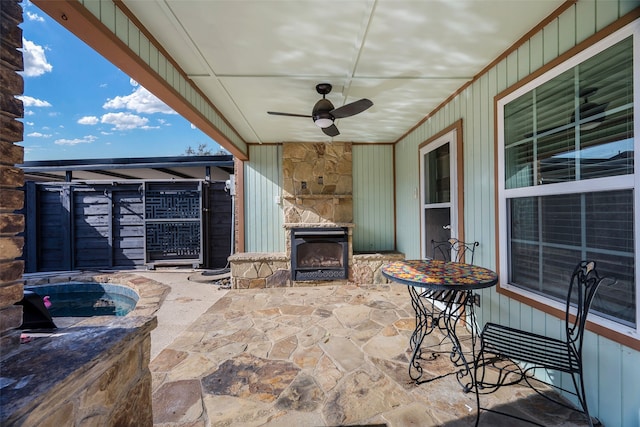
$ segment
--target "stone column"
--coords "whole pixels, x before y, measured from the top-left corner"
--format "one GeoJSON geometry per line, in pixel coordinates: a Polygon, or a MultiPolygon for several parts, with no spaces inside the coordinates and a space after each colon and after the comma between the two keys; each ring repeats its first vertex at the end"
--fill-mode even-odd
{"type": "Polygon", "coordinates": [[[24,182],[23,171],[14,165],[23,163],[24,151],[17,143],[23,140],[23,123],[17,119],[23,118],[24,112],[23,103],[15,96],[23,94],[24,85],[22,76],[17,73],[23,69],[22,45],[22,31],[19,25],[22,21],[22,10],[19,0],[0,0],[0,222],[0,346],[2,350],[0,357],[4,357],[19,345],[20,334],[18,328],[22,322],[22,307],[13,305],[22,299],[24,262],[17,259],[22,256],[24,223],[24,216],[17,212],[23,208],[24,195],[22,189],[24,182]]]}

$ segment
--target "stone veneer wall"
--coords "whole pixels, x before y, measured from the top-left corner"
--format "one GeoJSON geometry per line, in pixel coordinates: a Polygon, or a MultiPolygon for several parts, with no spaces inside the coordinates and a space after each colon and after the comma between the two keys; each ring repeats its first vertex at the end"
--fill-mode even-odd
{"type": "Polygon", "coordinates": [[[284,223],[299,226],[321,223],[349,223],[353,222],[352,177],[352,143],[284,143],[283,148],[283,201],[284,223]]]}
{"type": "Polygon", "coordinates": [[[47,338],[37,338],[39,351],[19,350],[6,360],[7,365],[3,367],[3,377],[11,379],[22,375],[25,383],[21,389],[9,390],[8,384],[3,391],[3,411],[0,415],[0,425],[39,426],[153,426],[153,417],[151,399],[151,374],[149,368],[151,342],[150,333],[157,323],[155,317],[125,317],[112,322],[104,322],[105,316],[97,318],[102,323],[96,324],[88,322],[79,327],[65,328],[65,333],[47,338]]]}
{"type": "Polygon", "coordinates": [[[360,285],[367,284],[385,284],[390,282],[387,278],[383,276],[381,270],[383,265],[387,263],[405,259],[405,254],[397,252],[382,252],[378,253],[354,254],[350,280],[356,284],[360,285]]]}
{"type": "Polygon", "coordinates": [[[23,293],[22,275],[24,270],[24,263],[16,259],[22,256],[23,238],[18,235],[24,231],[24,215],[14,213],[22,208],[24,196],[20,189],[24,182],[24,174],[14,165],[23,163],[23,148],[17,145],[23,138],[23,123],[17,119],[23,118],[23,103],[15,96],[23,93],[24,85],[22,77],[17,73],[23,69],[23,55],[18,49],[22,47],[22,32],[18,25],[22,22],[22,9],[18,0],[0,0],[0,178],[0,339],[1,357],[19,346],[20,332],[16,329],[22,324],[22,307],[13,305],[22,299],[23,293]]]}
{"type": "Polygon", "coordinates": [[[291,282],[290,261],[287,254],[281,253],[240,253],[232,255],[229,259],[231,265],[232,287],[236,289],[246,289],[300,286],[314,286],[321,283],[334,285],[349,282],[359,285],[384,284],[390,282],[381,274],[381,268],[385,263],[404,259],[405,254],[394,252],[383,252],[379,253],[354,254],[351,261],[350,276],[348,281],[298,282],[291,282]]]}
{"type": "Polygon", "coordinates": [[[289,257],[284,253],[238,253],[229,257],[231,269],[231,286],[235,289],[248,289],[263,288],[286,287],[292,286],[289,257]]]}

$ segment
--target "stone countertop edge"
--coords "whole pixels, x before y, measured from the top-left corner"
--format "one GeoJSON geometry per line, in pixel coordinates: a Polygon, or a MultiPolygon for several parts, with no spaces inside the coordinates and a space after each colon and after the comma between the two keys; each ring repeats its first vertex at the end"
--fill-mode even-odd
{"type": "Polygon", "coordinates": [[[43,403],[36,396],[49,396],[85,374],[107,356],[122,354],[135,336],[149,334],[157,325],[157,318],[153,316],[126,316],[115,319],[105,316],[92,318],[67,328],[56,330],[51,336],[38,338],[26,344],[21,344],[21,348],[0,363],[0,425],[8,425],[24,416],[32,409],[43,403]]]}

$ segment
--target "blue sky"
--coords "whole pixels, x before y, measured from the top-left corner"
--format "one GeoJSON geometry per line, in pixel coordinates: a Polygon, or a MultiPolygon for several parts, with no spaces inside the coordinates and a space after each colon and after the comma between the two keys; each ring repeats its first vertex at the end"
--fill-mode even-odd
{"type": "Polygon", "coordinates": [[[23,25],[24,94],[21,98],[24,104],[24,161],[96,158],[182,156],[189,145],[195,149],[201,144],[207,144],[207,148],[215,154],[222,149],[218,144],[121,71],[31,3],[23,1],[24,17],[23,25]]]}

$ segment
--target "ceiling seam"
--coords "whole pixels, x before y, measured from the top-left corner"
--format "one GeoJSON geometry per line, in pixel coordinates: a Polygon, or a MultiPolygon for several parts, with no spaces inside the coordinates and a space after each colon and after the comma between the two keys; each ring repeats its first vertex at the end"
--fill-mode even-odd
{"type": "Polygon", "coordinates": [[[343,96],[344,102],[346,105],[347,98],[351,89],[352,82],[355,77],[356,70],[358,67],[366,42],[369,31],[371,27],[376,8],[377,8],[378,0],[374,0],[369,12],[369,13],[361,40],[359,48],[357,52],[353,67],[351,70],[350,76],[348,78],[348,87],[345,92],[343,88],[343,96]]]}

